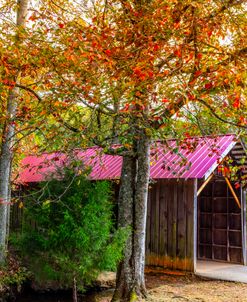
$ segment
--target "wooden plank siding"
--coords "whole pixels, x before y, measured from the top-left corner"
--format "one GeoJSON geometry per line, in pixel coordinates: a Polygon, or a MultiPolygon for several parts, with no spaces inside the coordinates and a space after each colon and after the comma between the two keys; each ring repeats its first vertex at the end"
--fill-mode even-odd
{"type": "Polygon", "coordinates": [[[190,271],[194,271],[194,180],[190,180],[162,179],[153,184],[149,192],[148,207],[149,214],[147,217],[147,227],[148,229],[146,239],[146,265],[150,265],[166,267],[173,269],[178,269],[190,271]]]}

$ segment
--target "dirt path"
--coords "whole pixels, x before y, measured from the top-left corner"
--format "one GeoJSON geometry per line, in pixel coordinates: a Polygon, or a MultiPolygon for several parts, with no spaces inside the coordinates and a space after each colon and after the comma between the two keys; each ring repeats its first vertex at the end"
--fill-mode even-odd
{"type": "Polygon", "coordinates": [[[247,302],[247,284],[228,282],[205,280],[195,277],[187,275],[188,276],[179,276],[159,275],[147,274],[147,286],[149,294],[148,301],[153,302],[184,302],[188,301],[193,302],[247,302]]]}
{"type": "MultiPolygon", "coordinates": [[[[146,283],[148,291],[148,298],[144,301],[153,302],[247,302],[247,284],[230,282],[217,281],[207,280],[187,274],[165,271],[161,272],[148,271],[146,275],[146,283]]],[[[100,298],[98,298],[98,302],[110,302],[110,296],[112,292],[107,293],[100,298]]]]}

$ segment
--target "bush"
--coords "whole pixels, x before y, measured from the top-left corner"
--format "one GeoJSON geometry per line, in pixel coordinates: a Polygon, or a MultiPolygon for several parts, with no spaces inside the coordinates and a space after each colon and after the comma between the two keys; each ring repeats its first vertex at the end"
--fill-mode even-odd
{"type": "Polygon", "coordinates": [[[23,232],[14,241],[25,258],[28,258],[28,268],[35,273],[35,277],[40,281],[45,280],[52,280],[60,283],[58,284],[72,286],[74,277],[78,280],[81,287],[90,284],[97,276],[100,271],[107,270],[115,270],[117,262],[121,259],[123,246],[128,232],[124,230],[115,231],[114,226],[111,184],[107,182],[91,182],[83,175],[75,176],[67,169],[63,181],[53,180],[42,185],[42,190],[38,189],[36,193],[30,194],[33,198],[27,197],[24,203],[24,219],[23,232]]]}

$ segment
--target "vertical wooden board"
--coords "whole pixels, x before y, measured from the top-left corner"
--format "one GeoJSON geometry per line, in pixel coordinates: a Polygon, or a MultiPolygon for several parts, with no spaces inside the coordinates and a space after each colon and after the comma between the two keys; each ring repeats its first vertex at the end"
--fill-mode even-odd
{"type": "Polygon", "coordinates": [[[160,232],[159,234],[160,226],[160,214],[159,216],[160,210],[160,180],[158,180],[156,184],[156,188],[154,197],[155,199],[156,208],[155,215],[155,252],[158,256],[159,254],[159,244],[160,232]]]}
{"type": "Polygon", "coordinates": [[[173,190],[174,190],[172,181],[171,180],[167,180],[167,220],[167,241],[168,239],[167,246],[167,253],[170,258],[172,254],[173,244],[172,230],[173,214],[173,190]]]}
{"type": "Polygon", "coordinates": [[[167,254],[167,214],[168,216],[167,209],[167,194],[169,194],[168,190],[167,189],[167,181],[165,180],[161,180],[160,189],[160,232],[159,230],[160,236],[160,255],[166,256],[167,254]]]}
{"type": "Polygon", "coordinates": [[[150,193],[151,214],[150,225],[150,253],[157,254],[158,252],[158,247],[159,229],[159,215],[157,218],[157,214],[159,210],[159,206],[157,196],[157,183],[155,183],[152,187],[152,189],[150,193]]]}
{"type": "Polygon", "coordinates": [[[153,184],[151,189],[150,192],[150,252],[153,253],[155,249],[155,240],[154,236],[155,232],[154,225],[155,227],[155,206],[156,206],[154,198],[153,198],[155,190],[155,184],[153,184]]]}
{"type": "Polygon", "coordinates": [[[150,189],[149,189],[147,205],[147,210],[146,227],[146,244],[145,242],[146,250],[146,255],[149,255],[150,253],[150,228],[151,212],[151,198],[150,189]]]}
{"type": "MultiPolygon", "coordinates": [[[[186,258],[192,261],[194,261],[194,210],[193,212],[194,206],[194,180],[188,180],[185,182],[186,198],[186,243],[187,241],[186,248],[186,258]]],[[[188,268],[186,269],[190,269],[192,268],[188,268]]]]}
{"type": "Polygon", "coordinates": [[[171,255],[173,259],[175,259],[177,255],[177,215],[178,211],[177,207],[178,191],[178,184],[177,180],[173,180],[172,182],[173,186],[172,203],[173,203],[172,220],[172,255],[171,255]]]}
{"type": "Polygon", "coordinates": [[[247,265],[247,258],[246,241],[246,193],[241,187],[241,213],[242,231],[242,246],[243,260],[243,264],[246,265],[247,265]]]}
{"type": "Polygon", "coordinates": [[[181,179],[178,183],[178,193],[177,206],[178,210],[177,215],[177,256],[180,258],[185,258],[186,256],[186,218],[185,220],[186,214],[186,204],[185,193],[186,195],[185,188],[185,181],[181,179]]]}
{"type": "Polygon", "coordinates": [[[194,179],[194,186],[193,203],[193,212],[194,220],[193,218],[194,224],[193,230],[194,236],[193,241],[194,239],[193,246],[194,250],[193,251],[193,272],[196,272],[197,258],[198,251],[197,240],[198,221],[198,209],[197,192],[198,179],[194,179]]]}

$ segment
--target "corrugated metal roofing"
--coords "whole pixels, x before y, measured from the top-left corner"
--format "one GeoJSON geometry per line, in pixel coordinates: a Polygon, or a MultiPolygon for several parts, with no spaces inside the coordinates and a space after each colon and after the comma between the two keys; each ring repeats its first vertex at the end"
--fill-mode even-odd
{"type": "MultiPolygon", "coordinates": [[[[203,178],[208,176],[217,166],[220,160],[226,156],[231,150],[237,141],[234,135],[223,135],[215,137],[203,137],[185,138],[180,144],[175,140],[168,140],[164,143],[158,142],[154,142],[151,149],[151,156],[150,160],[151,164],[151,178],[155,179],[170,178],[203,178]]],[[[50,154],[43,154],[40,156],[27,156],[22,162],[22,168],[17,181],[23,183],[38,182],[45,180],[55,173],[58,167],[64,166],[68,160],[68,156],[62,153],[57,152],[50,154]]],[[[92,171],[89,177],[94,180],[113,179],[119,179],[121,174],[122,158],[118,156],[102,154],[101,149],[97,147],[92,147],[81,151],[77,150],[74,152],[73,157],[83,161],[86,166],[92,166],[92,171]]]]}

